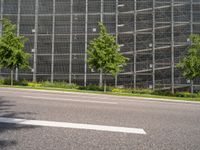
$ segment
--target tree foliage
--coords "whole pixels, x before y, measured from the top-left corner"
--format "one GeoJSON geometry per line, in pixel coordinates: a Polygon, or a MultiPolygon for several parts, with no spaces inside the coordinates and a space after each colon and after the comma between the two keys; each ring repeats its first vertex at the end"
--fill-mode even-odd
{"type": "Polygon", "coordinates": [[[21,68],[28,68],[29,66],[29,59],[30,55],[24,51],[24,45],[26,41],[26,38],[22,36],[17,36],[16,33],[16,25],[12,24],[9,20],[5,19],[4,18],[2,23],[3,27],[3,33],[0,38],[0,67],[6,68],[11,70],[11,85],[13,85],[13,72],[16,68],[20,69],[21,68]]]}
{"type": "Polygon", "coordinates": [[[5,19],[3,19],[3,33],[1,37],[0,38],[0,65],[1,67],[13,70],[17,68],[25,68],[29,67],[29,63],[28,60],[30,56],[29,54],[24,51],[24,45],[27,39],[25,37],[16,35],[16,26],[12,24],[9,20],[5,19]]]}
{"type": "Polygon", "coordinates": [[[104,23],[99,23],[100,33],[98,38],[96,38],[90,42],[87,52],[89,57],[88,58],[88,63],[90,68],[100,72],[101,69],[104,74],[111,73],[114,77],[115,75],[123,70],[123,66],[126,65],[127,58],[126,58],[121,54],[118,51],[120,47],[119,46],[116,42],[116,40],[114,36],[108,34],[106,28],[103,24],[104,23]]]}
{"type": "Polygon", "coordinates": [[[184,77],[186,77],[188,79],[193,80],[199,77],[200,77],[200,36],[198,35],[192,35],[190,36],[191,46],[189,48],[188,53],[185,57],[181,59],[181,60],[177,66],[182,72],[184,77]]]}

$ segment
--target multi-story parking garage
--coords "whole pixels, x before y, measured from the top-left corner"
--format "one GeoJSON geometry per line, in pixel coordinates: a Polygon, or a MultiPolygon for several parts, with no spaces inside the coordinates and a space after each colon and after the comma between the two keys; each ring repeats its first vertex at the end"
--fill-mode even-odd
{"type": "MultiPolygon", "coordinates": [[[[191,33],[200,33],[200,0],[1,0],[1,18],[8,18],[14,22],[17,26],[17,34],[26,36],[29,40],[26,45],[26,51],[32,54],[30,62],[32,70],[16,70],[16,78],[20,79],[37,80],[65,81],[71,83],[77,83],[82,85],[93,84],[97,84],[102,81],[103,76],[99,73],[93,72],[88,68],[87,61],[87,56],[86,52],[88,43],[99,34],[97,25],[101,20],[106,26],[109,33],[116,36],[116,40],[120,45],[120,50],[122,54],[129,58],[129,61],[123,72],[116,76],[115,78],[110,76],[109,80],[109,84],[113,85],[134,87],[141,88],[150,88],[175,89],[181,87],[187,87],[191,84],[181,76],[180,72],[176,69],[176,65],[182,56],[184,56],[190,43],[188,38],[191,33]]],[[[1,75],[8,75],[7,70],[1,69],[1,75]]],[[[199,81],[195,81],[196,88],[200,83],[199,81]]]]}

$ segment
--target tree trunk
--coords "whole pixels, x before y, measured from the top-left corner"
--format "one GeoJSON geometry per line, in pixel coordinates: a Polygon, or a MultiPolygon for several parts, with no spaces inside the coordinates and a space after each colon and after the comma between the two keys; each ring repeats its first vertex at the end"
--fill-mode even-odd
{"type": "Polygon", "coordinates": [[[191,92],[193,95],[194,91],[194,82],[195,81],[191,80],[191,92]]]}
{"type": "Polygon", "coordinates": [[[99,86],[102,87],[103,87],[103,71],[104,70],[100,69],[100,77],[99,86]]]}
{"type": "Polygon", "coordinates": [[[104,93],[108,92],[107,91],[107,84],[106,86],[107,82],[106,84],[107,80],[107,75],[105,73],[104,86],[104,93]]]}
{"type": "Polygon", "coordinates": [[[15,81],[18,81],[18,68],[16,68],[15,71],[15,81]]]}
{"type": "Polygon", "coordinates": [[[13,68],[11,71],[11,86],[13,86],[13,76],[14,72],[13,74],[13,68]]]}

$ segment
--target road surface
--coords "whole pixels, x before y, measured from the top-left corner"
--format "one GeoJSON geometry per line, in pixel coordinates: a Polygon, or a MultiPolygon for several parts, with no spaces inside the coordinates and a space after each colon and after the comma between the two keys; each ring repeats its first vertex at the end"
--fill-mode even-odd
{"type": "Polygon", "coordinates": [[[127,97],[121,97],[105,95],[89,94],[42,91],[15,89],[5,88],[0,88],[0,149],[3,150],[200,150],[200,104],[196,103],[172,102],[166,102],[127,97]]]}

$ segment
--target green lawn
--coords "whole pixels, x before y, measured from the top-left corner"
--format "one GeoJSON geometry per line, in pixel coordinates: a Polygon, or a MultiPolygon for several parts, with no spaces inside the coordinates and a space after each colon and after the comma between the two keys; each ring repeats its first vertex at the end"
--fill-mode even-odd
{"type": "Polygon", "coordinates": [[[84,90],[70,89],[58,88],[42,87],[37,87],[21,86],[12,86],[0,85],[0,87],[18,88],[23,89],[27,89],[44,90],[60,91],[67,92],[78,92],[85,93],[100,94],[113,95],[118,96],[122,96],[137,97],[150,98],[154,98],[163,100],[163,101],[168,99],[172,100],[189,101],[193,101],[200,102],[200,98],[185,98],[179,97],[167,96],[163,96],[148,94],[140,94],[124,93],[119,93],[109,92],[105,93],[100,91],[94,91],[84,90]]]}

